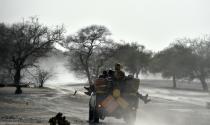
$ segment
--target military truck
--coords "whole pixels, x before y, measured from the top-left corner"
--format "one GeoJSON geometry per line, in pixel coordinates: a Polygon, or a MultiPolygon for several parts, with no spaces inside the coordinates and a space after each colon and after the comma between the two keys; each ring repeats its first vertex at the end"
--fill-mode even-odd
{"type": "Polygon", "coordinates": [[[131,78],[125,78],[124,80],[120,80],[120,81],[104,78],[99,78],[95,80],[94,85],[94,91],[91,95],[91,97],[89,103],[89,121],[92,122],[99,122],[99,119],[104,120],[106,116],[107,117],[112,117],[119,118],[117,119],[123,118],[125,122],[126,122],[130,125],[134,124],[134,123],[136,119],[136,115],[138,107],[139,102],[139,98],[137,95],[140,82],[140,80],[139,79],[131,78]]]}

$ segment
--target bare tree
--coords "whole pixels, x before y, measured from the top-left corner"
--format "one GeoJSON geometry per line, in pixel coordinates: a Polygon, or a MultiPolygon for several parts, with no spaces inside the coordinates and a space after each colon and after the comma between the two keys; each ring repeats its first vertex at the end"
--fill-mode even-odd
{"type": "Polygon", "coordinates": [[[21,73],[22,70],[25,69],[36,66],[35,64],[40,57],[46,56],[47,52],[49,52],[53,47],[53,43],[59,41],[63,39],[62,35],[63,31],[63,28],[56,27],[56,29],[51,30],[47,27],[40,24],[37,18],[33,18],[29,21],[25,21],[20,23],[13,24],[10,28],[10,31],[9,35],[5,36],[11,38],[11,46],[10,44],[11,51],[9,54],[10,59],[8,64],[10,68],[14,74],[14,82],[17,86],[16,92],[14,93],[18,94],[22,93],[22,91],[20,87],[21,73]]]}
{"type": "Polygon", "coordinates": [[[92,74],[90,70],[91,63],[91,59],[93,54],[97,49],[105,45],[106,44],[110,43],[110,40],[107,39],[107,36],[111,34],[110,33],[108,29],[106,27],[97,25],[92,25],[90,26],[89,26],[80,30],[79,31],[77,34],[69,36],[62,44],[63,46],[69,50],[70,58],[69,57],[70,66],[71,70],[72,70],[80,74],[85,74],[90,84],[92,83],[92,74]]]}
{"type": "Polygon", "coordinates": [[[53,73],[49,71],[43,69],[37,68],[37,71],[35,75],[34,74],[34,78],[36,82],[40,88],[43,88],[43,86],[45,82],[53,77],[54,77],[53,73]]]}

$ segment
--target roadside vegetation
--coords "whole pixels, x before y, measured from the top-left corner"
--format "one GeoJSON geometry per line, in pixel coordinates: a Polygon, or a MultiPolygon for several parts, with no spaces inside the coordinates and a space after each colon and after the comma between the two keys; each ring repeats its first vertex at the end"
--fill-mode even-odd
{"type": "Polygon", "coordinates": [[[68,56],[68,63],[67,68],[72,71],[80,77],[84,77],[88,79],[88,83],[92,83],[93,81],[102,71],[111,69],[116,62],[121,63],[124,67],[125,71],[137,78],[141,79],[139,74],[157,73],[161,73],[163,78],[171,79],[173,88],[177,88],[177,80],[182,79],[190,81],[195,80],[199,80],[204,91],[208,91],[208,80],[210,76],[210,36],[206,36],[195,38],[188,38],[178,39],[173,42],[166,48],[158,52],[153,52],[149,50],[143,45],[139,44],[141,42],[125,41],[114,41],[111,36],[111,31],[104,26],[100,25],[92,25],[82,28],[72,35],[64,34],[64,26],[57,26],[54,28],[50,28],[42,24],[40,24],[38,18],[31,18],[29,20],[12,24],[0,23],[0,84],[11,83],[15,84],[17,88],[15,92],[17,94],[22,94],[21,85],[22,81],[28,72],[34,77],[36,84],[39,84],[39,87],[43,87],[45,82],[53,76],[53,74],[39,67],[38,62],[39,58],[45,58],[54,48],[54,44],[58,43],[67,50],[64,54],[68,56]],[[36,72],[32,72],[28,69],[35,69],[36,72]]]}

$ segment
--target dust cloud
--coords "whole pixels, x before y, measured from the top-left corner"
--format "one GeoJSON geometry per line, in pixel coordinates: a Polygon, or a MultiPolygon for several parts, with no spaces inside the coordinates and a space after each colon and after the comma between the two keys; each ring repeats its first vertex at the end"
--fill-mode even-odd
{"type": "Polygon", "coordinates": [[[67,57],[62,54],[55,54],[55,55],[47,57],[47,58],[40,59],[39,64],[39,65],[41,68],[51,72],[52,74],[53,72],[53,77],[47,81],[46,80],[46,85],[60,85],[69,84],[84,83],[88,81],[84,78],[77,78],[74,73],[69,70],[66,66],[68,63],[67,59],[69,58],[67,57]]]}

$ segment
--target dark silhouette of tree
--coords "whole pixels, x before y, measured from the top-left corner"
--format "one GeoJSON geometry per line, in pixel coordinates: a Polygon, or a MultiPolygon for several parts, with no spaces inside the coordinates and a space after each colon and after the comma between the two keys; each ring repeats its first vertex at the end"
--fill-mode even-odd
{"type": "Polygon", "coordinates": [[[186,39],[182,41],[183,43],[184,44],[191,49],[192,49],[192,54],[194,55],[194,59],[192,63],[191,62],[192,67],[191,70],[191,74],[189,74],[191,79],[195,79],[195,78],[199,79],[202,85],[204,91],[208,91],[208,85],[206,79],[210,77],[210,36],[206,36],[202,38],[190,39],[186,39]]]}
{"type": "Polygon", "coordinates": [[[176,83],[176,79],[184,78],[188,77],[188,74],[190,74],[190,69],[194,66],[189,64],[192,64],[194,60],[194,56],[192,54],[192,50],[184,45],[178,42],[174,44],[172,44],[167,48],[155,54],[150,64],[150,71],[154,73],[162,73],[162,76],[165,78],[171,78],[172,76],[173,86],[175,88],[177,87],[176,83]]]}
{"type": "Polygon", "coordinates": [[[114,43],[110,43],[110,44],[105,45],[107,46],[103,46],[96,48],[96,49],[92,56],[91,57],[90,70],[93,76],[93,78],[97,78],[100,74],[101,73],[105,70],[107,70],[113,68],[113,64],[114,64],[113,60],[115,48],[115,44],[114,43]]]}
{"type": "Polygon", "coordinates": [[[0,83],[4,83],[5,85],[5,82],[9,82],[8,79],[9,75],[8,74],[8,69],[7,71],[6,65],[8,61],[10,48],[9,49],[10,45],[9,47],[10,41],[9,43],[10,39],[11,38],[7,37],[4,36],[8,36],[9,32],[9,28],[3,23],[0,23],[0,83]]]}
{"type": "Polygon", "coordinates": [[[5,68],[5,64],[7,63],[9,56],[9,51],[11,50],[10,46],[11,42],[11,38],[6,36],[9,36],[10,30],[8,26],[2,23],[0,25],[0,68],[1,70],[5,68]]]}
{"type": "Polygon", "coordinates": [[[70,69],[81,75],[86,75],[87,78],[89,83],[92,84],[92,80],[93,74],[91,71],[91,69],[92,63],[94,58],[93,57],[97,52],[102,46],[106,46],[108,44],[112,42],[111,40],[106,37],[111,34],[107,28],[103,26],[95,25],[91,25],[80,30],[74,35],[70,35],[62,44],[61,42],[62,46],[63,46],[69,50],[69,54],[70,56],[69,61],[70,69]]]}
{"type": "Polygon", "coordinates": [[[33,18],[29,21],[25,21],[20,23],[13,24],[10,28],[9,26],[10,31],[9,34],[4,36],[5,37],[10,38],[10,44],[9,61],[8,65],[14,74],[14,82],[17,86],[16,92],[14,93],[18,94],[22,93],[22,91],[20,85],[21,76],[23,69],[31,68],[32,67],[36,66],[35,63],[37,62],[38,58],[46,56],[47,52],[49,52],[53,47],[53,43],[62,40],[62,38],[63,28],[56,27],[56,29],[51,30],[47,27],[42,25],[39,23],[37,18],[33,18]]]}
{"type": "Polygon", "coordinates": [[[119,44],[115,52],[115,56],[116,60],[120,62],[125,66],[125,70],[132,74],[134,76],[135,74],[136,78],[138,78],[140,73],[146,73],[148,70],[149,63],[151,58],[152,54],[150,51],[146,50],[144,46],[142,45],[136,44],[138,43],[134,43],[128,44],[128,43],[126,44],[119,44]]]}

